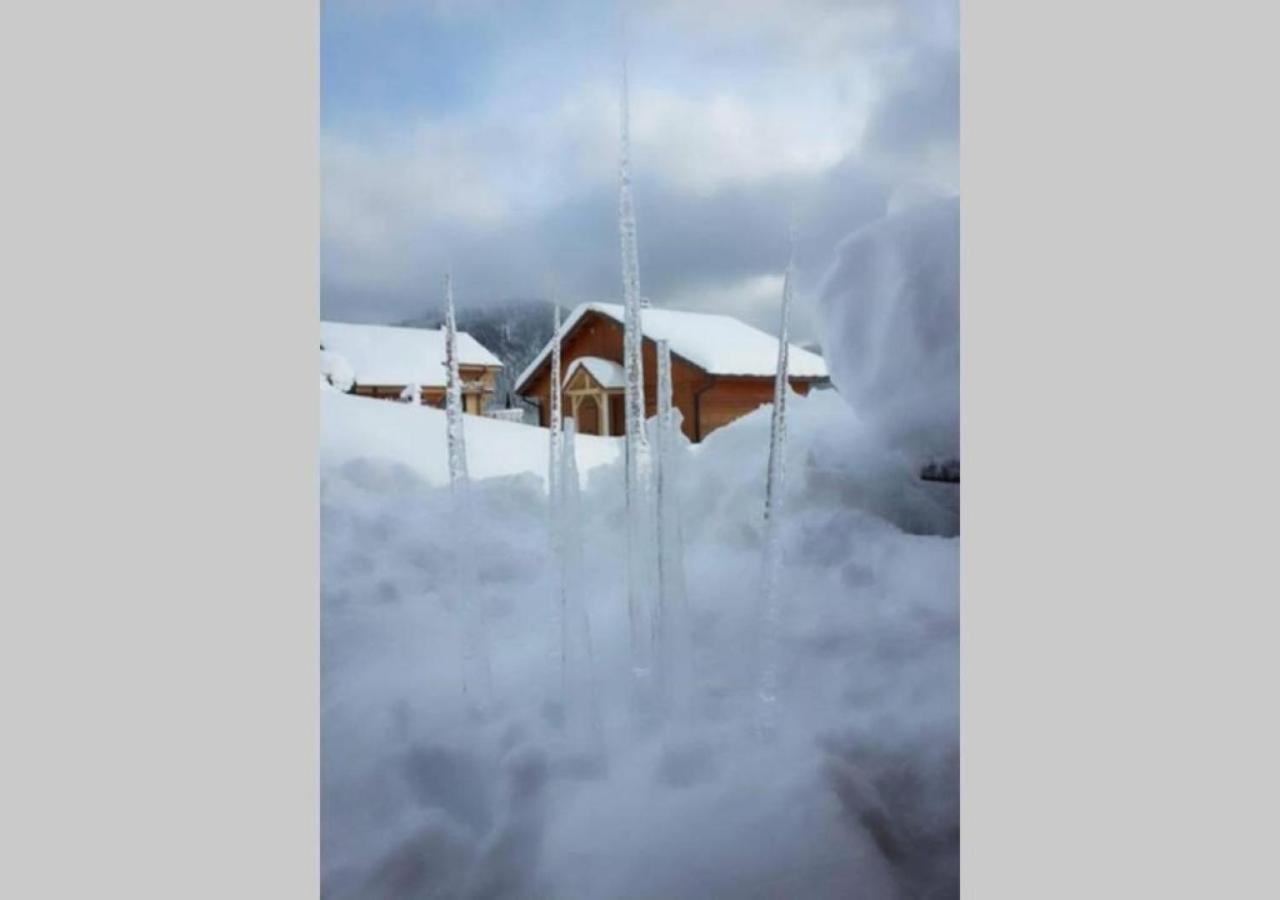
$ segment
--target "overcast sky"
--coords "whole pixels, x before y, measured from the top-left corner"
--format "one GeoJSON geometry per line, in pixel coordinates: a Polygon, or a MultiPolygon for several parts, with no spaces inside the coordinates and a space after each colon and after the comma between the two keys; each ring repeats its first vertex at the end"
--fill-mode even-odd
{"type": "MultiPolygon", "coordinates": [[[[439,307],[443,272],[452,266],[460,308],[558,292],[564,303],[618,298],[621,286],[617,209],[620,47],[617,6],[599,0],[322,0],[322,313],[326,318],[387,323],[439,307]]],[[[813,294],[840,238],[914,195],[958,192],[958,16],[955,0],[636,0],[628,16],[633,152],[642,291],[658,306],[728,312],[775,331],[790,219],[798,225],[801,305],[813,294]]],[[[814,326],[803,307],[796,323],[803,338],[814,326]]]]}

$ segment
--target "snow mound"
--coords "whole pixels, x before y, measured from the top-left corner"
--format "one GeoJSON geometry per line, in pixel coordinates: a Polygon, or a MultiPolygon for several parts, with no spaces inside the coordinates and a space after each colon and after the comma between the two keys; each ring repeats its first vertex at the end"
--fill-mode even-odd
{"type": "MultiPolygon", "coordinates": [[[[445,411],[439,409],[321,391],[321,466],[335,468],[360,460],[374,460],[399,464],[430,485],[448,485],[449,477],[445,411]]],[[[471,477],[479,479],[503,476],[533,475],[545,482],[549,455],[547,430],[484,416],[465,415],[468,445],[468,466],[471,477]]],[[[577,465],[584,478],[591,470],[607,465],[620,457],[621,447],[619,438],[584,436],[577,438],[577,465]]]]}
{"type": "Polygon", "coordinates": [[[825,326],[823,344],[834,383],[866,423],[889,445],[909,453],[914,462],[959,458],[959,204],[955,197],[907,207],[853,233],[837,248],[837,259],[825,277],[819,300],[825,326]]]}
{"type": "Polygon", "coordinates": [[[352,390],[355,384],[355,375],[350,363],[342,355],[332,351],[322,350],[320,354],[320,366],[321,374],[325,381],[344,394],[352,390]]]}
{"type": "Polygon", "coordinates": [[[692,656],[679,714],[660,726],[633,716],[625,574],[625,501],[616,440],[578,437],[579,462],[596,465],[582,497],[580,590],[590,618],[602,722],[599,741],[579,741],[572,725],[579,712],[563,704],[555,653],[558,570],[549,544],[547,499],[539,479],[547,458],[545,430],[466,417],[474,483],[461,522],[447,486],[442,412],[327,393],[321,473],[322,653],[322,860],[326,898],[489,897],[625,900],[632,898],[889,898],[955,896],[958,890],[958,540],[925,533],[944,530],[950,512],[834,391],[791,397],[785,515],[780,521],[782,583],[778,739],[769,745],[753,740],[752,615],[758,588],[770,409],[764,406],[694,446],[681,441],[676,482],[682,513],[692,656]],[[479,603],[487,618],[495,705],[486,717],[473,714],[463,691],[462,647],[466,605],[479,603]],[[471,582],[460,584],[454,533],[484,534],[471,582]]]}

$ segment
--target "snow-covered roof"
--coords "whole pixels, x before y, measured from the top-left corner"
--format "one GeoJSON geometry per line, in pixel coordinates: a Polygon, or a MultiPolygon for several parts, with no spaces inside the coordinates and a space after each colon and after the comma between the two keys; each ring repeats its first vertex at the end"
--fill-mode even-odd
{"type": "Polygon", "coordinates": [[[585,368],[590,374],[603,388],[610,389],[616,388],[621,389],[625,387],[625,374],[623,366],[610,360],[592,356],[583,356],[573,360],[568,369],[563,380],[565,387],[569,384],[570,380],[579,368],[585,368]]]}
{"type": "MultiPolygon", "coordinates": [[[[778,339],[731,316],[646,307],[641,314],[642,330],[645,337],[654,340],[667,340],[673,353],[711,374],[731,376],[771,377],[777,370],[778,339]]],[[[789,375],[798,378],[828,378],[827,366],[821,356],[792,344],[789,350],[789,375]]],[[[624,323],[624,308],[621,304],[593,302],[578,305],[562,325],[557,338],[562,340],[589,311],[599,313],[624,323]]],[[[515,383],[518,390],[548,358],[551,347],[549,343],[521,374],[515,383]]]]}
{"type": "MultiPolygon", "coordinates": [[[[342,355],[349,364],[358,383],[365,385],[416,385],[436,387],[445,385],[445,336],[443,330],[321,321],[321,342],[325,351],[342,355]]],[[[465,332],[458,332],[457,339],[459,363],[465,366],[501,367],[502,363],[496,356],[465,332]]]]}

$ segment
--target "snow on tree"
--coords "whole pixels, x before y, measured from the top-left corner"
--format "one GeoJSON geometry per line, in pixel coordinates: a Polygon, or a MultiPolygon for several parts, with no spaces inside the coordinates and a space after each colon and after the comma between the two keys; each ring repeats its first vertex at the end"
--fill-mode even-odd
{"type": "Polygon", "coordinates": [[[643,367],[642,300],[640,290],[636,219],[633,204],[630,167],[628,71],[624,48],[622,69],[619,180],[619,223],[624,301],[625,443],[625,473],[628,549],[628,609],[631,632],[633,669],[638,676],[646,676],[650,667],[651,602],[654,578],[653,541],[653,513],[651,499],[651,452],[645,429],[645,408],[643,367]]]}
{"type": "Polygon", "coordinates": [[[768,736],[775,728],[779,674],[780,610],[779,585],[781,558],[779,526],[785,486],[786,416],[788,384],[789,318],[793,291],[795,242],[793,233],[790,257],[784,278],[769,448],[764,515],[762,586],[756,620],[757,711],[756,730],[760,736],[768,736]]]}
{"type": "Polygon", "coordinates": [[[421,389],[419,385],[415,384],[410,384],[403,389],[398,398],[402,401],[414,405],[419,405],[421,401],[421,389]]]}
{"type": "Polygon", "coordinates": [[[468,480],[465,440],[465,430],[462,408],[462,387],[458,360],[456,320],[451,273],[445,275],[446,311],[445,323],[446,339],[446,402],[448,457],[451,484],[455,489],[468,480]]]}

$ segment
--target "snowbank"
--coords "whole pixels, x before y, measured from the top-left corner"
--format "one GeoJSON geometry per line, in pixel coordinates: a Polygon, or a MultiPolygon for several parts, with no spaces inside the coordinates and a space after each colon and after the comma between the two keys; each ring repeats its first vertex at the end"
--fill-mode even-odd
{"type": "Polygon", "coordinates": [[[563,705],[555,660],[557,570],[551,561],[545,493],[534,478],[485,478],[488,474],[541,473],[546,461],[545,430],[467,417],[473,484],[470,506],[459,516],[445,487],[443,414],[327,393],[322,464],[322,859],[325,897],[370,899],[411,897],[718,898],[955,896],[958,877],[958,541],[945,536],[953,510],[917,482],[908,464],[831,391],[793,398],[782,572],[785,594],[778,740],[766,745],[752,739],[751,619],[758,585],[769,408],[759,409],[682,452],[678,490],[683,516],[692,656],[677,713],[663,726],[633,715],[625,589],[622,473],[615,440],[578,438],[579,465],[596,466],[583,494],[583,588],[591,621],[602,722],[598,741],[580,737],[581,711],[563,705]],[[462,688],[463,608],[477,602],[487,614],[495,707],[486,718],[471,713],[462,688]],[[473,575],[459,561],[472,552],[483,556],[473,575]],[[458,544],[464,533],[484,535],[481,548],[458,544]]]}
{"type": "Polygon", "coordinates": [[[890,445],[908,452],[917,463],[938,458],[959,459],[959,200],[954,198],[915,205],[879,220],[850,235],[837,249],[837,260],[827,274],[820,292],[820,309],[825,320],[823,349],[835,383],[866,423],[890,445]]]}
{"type": "MultiPolygon", "coordinates": [[[[408,468],[414,476],[433,486],[449,483],[444,411],[432,407],[409,405],[327,391],[321,393],[321,466],[331,468],[363,461],[393,462],[408,468]]],[[[471,476],[478,479],[531,474],[545,482],[548,460],[548,432],[542,428],[485,417],[466,415],[468,462],[471,476]]],[[[577,459],[580,473],[585,474],[620,457],[620,439],[582,435],[577,441],[577,459]]]]}

